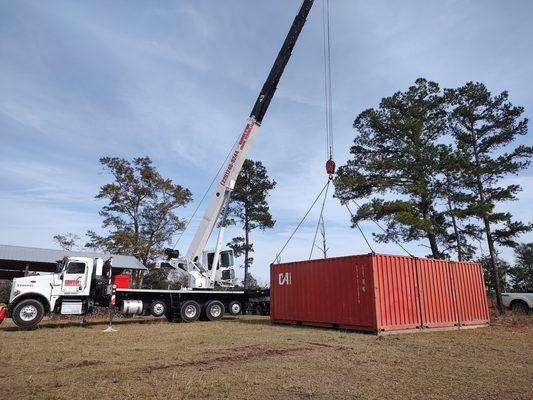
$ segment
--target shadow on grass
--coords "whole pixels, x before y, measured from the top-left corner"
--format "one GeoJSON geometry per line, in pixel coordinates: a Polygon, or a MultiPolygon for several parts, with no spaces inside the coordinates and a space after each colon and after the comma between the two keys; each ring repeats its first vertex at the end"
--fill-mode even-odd
{"type": "Polygon", "coordinates": [[[259,325],[263,326],[268,325],[274,326],[275,324],[271,323],[270,319],[267,317],[262,317],[256,316],[256,318],[242,318],[242,316],[238,317],[225,318],[221,321],[228,322],[235,322],[243,324],[255,325],[259,325]]]}
{"type": "MultiPolygon", "coordinates": [[[[108,321],[104,320],[99,320],[97,321],[88,321],[84,323],[81,321],[58,321],[52,322],[52,321],[40,324],[36,327],[32,328],[20,328],[16,326],[11,326],[0,328],[0,331],[8,332],[33,330],[44,329],[55,329],[75,327],[82,328],[87,328],[95,326],[104,326],[108,325],[108,321]]],[[[112,321],[114,326],[134,324],[159,324],[167,320],[163,319],[132,319],[124,320],[116,319],[112,321]]]]}
{"type": "MultiPolygon", "coordinates": [[[[208,323],[222,323],[227,324],[234,323],[257,326],[304,330],[323,331],[333,331],[358,334],[372,334],[371,332],[352,330],[348,330],[336,327],[331,327],[311,326],[303,324],[293,324],[275,323],[271,322],[270,318],[266,316],[239,316],[224,316],[224,318],[218,321],[208,323]]],[[[88,321],[83,324],[81,320],[73,321],[65,320],[47,321],[34,328],[21,328],[14,326],[0,327],[0,331],[9,332],[44,329],[79,328],[87,328],[100,326],[103,328],[108,325],[108,320],[98,320],[88,321]]],[[[113,319],[113,326],[123,326],[133,324],[154,325],[170,323],[164,318],[152,319],[113,319]]],[[[171,323],[182,323],[180,320],[171,323]]]]}
{"type": "Polygon", "coordinates": [[[231,318],[234,320],[229,320],[226,322],[237,322],[243,324],[253,325],[258,326],[269,326],[278,328],[282,328],[298,330],[320,331],[329,332],[339,332],[348,334],[359,335],[361,334],[364,335],[376,336],[374,332],[370,331],[352,329],[348,329],[340,327],[334,326],[317,326],[302,324],[296,324],[272,322],[269,317],[262,317],[256,316],[256,318],[246,319],[235,317],[231,318]]]}

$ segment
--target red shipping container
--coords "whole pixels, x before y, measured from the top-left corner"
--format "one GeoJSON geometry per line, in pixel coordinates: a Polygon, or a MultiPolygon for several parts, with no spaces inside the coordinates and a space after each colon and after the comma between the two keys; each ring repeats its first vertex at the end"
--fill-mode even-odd
{"type": "Polygon", "coordinates": [[[131,279],[130,275],[123,274],[121,275],[117,275],[113,277],[113,282],[119,290],[120,289],[126,289],[130,288],[130,283],[131,279]]]}
{"type": "Polygon", "coordinates": [[[456,263],[447,261],[388,255],[369,254],[271,265],[271,318],[273,322],[333,327],[377,332],[424,328],[487,324],[489,319],[481,265],[472,263],[456,263]]]}

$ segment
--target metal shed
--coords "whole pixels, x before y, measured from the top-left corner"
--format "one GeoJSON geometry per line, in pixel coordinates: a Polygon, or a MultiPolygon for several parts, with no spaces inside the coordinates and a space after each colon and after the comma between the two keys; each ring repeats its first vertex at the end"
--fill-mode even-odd
{"type": "Polygon", "coordinates": [[[138,259],[133,256],[109,254],[92,252],[72,251],[8,245],[0,245],[0,279],[10,279],[23,276],[28,272],[54,272],[55,270],[57,261],[63,259],[64,256],[78,256],[95,258],[99,257],[104,259],[113,258],[113,266],[115,269],[148,270],[138,259]]]}

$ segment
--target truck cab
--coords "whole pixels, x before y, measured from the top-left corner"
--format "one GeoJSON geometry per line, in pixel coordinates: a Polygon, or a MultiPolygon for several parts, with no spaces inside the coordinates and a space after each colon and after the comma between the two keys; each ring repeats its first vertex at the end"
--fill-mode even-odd
{"type": "Polygon", "coordinates": [[[86,257],[66,257],[57,264],[56,272],[50,274],[30,276],[14,279],[10,295],[7,315],[11,316],[16,325],[23,327],[29,327],[38,324],[46,313],[52,313],[82,315],[90,312],[96,299],[105,299],[108,278],[104,275],[111,273],[110,260],[105,262],[100,258],[93,259],[86,257]]]}
{"type": "Polygon", "coordinates": [[[533,288],[528,288],[527,292],[517,293],[502,293],[502,299],[504,307],[509,308],[514,311],[526,314],[533,310],[533,288]]]}

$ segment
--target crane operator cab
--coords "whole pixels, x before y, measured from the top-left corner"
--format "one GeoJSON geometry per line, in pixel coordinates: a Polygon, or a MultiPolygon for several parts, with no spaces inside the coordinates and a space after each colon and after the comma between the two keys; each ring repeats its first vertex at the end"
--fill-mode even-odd
{"type": "Polygon", "coordinates": [[[188,289],[199,289],[214,288],[215,286],[224,287],[234,287],[237,281],[235,277],[234,264],[234,253],[232,249],[224,250],[220,251],[218,262],[213,273],[213,263],[215,256],[215,251],[203,251],[201,263],[196,260],[193,262],[181,257],[178,250],[170,249],[164,250],[167,257],[167,262],[162,262],[160,267],[167,267],[176,269],[180,269],[189,275],[189,280],[188,289]]]}
{"type": "MultiPolygon", "coordinates": [[[[218,263],[216,270],[215,281],[223,286],[233,286],[234,281],[235,277],[235,272],[233,268],[234,264],[234,254],[232,249],[220,251],[220,255],[218,263]]],[[[209,272],[211,273],[213,266],[213,261],[215,253],[214,251],[203,251],[203,265],[207,267],[209,272]]]]}

